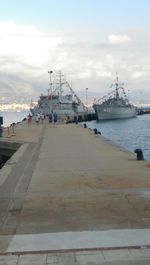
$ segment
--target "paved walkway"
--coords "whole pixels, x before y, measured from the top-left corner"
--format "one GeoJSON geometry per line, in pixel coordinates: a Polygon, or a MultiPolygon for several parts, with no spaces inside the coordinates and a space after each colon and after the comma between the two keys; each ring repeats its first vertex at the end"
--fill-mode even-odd
{"type": "MultiPolygon", "coordinates": [[[[22,143],[21,147],[0,172],[0,254],[15,252],[13,264],[89,264],[118,264],[109,262],[100,251],[105,247],[104,253],[118,253],[120,259],[125,261],[127,256],[119,253],[132,252],[137,254],[127,261],[142,259],[149,260],[149,248],[142,251],[141,247],[150,245],[149,235],[150,221],[150,187],[149,162],[143,161],[136,161],[135,155],[120,149],[104,138],[93,134],[93,132],[75,125],[58,125],[58,128],[51,128],[47,125],[33,125],[29,127],[25,124],[19,124],[15,132],[16,136],[10,138],[4,137],[2,141],[14,141],[22,143]],[[47,254],[47,252],[57,250],[62,251],[62,249],[74,251],[70,253],[47,254]],[[92,249],[92,252],[80,253],[74,250],[92,249]],[[32,251],[37,253],[33,255],[26,255],[32,251]],[[119,250],[118,246],[129,248],[119,250]],[[48,251],[39,255],[39,251],[48,251]]],[[[1,256],[1,259],[9,260],[9,256],[1,256]]]]}

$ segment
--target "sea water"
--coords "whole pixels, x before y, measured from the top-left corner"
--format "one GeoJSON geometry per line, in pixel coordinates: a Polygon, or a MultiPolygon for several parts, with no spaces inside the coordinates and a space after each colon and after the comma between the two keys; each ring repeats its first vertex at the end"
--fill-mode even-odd
{"type": "Polygon", "coordinates": [[[149,160],[150,162],[150,113],[145,115],[138,116],[135,118],[128,119],[114,120],[96,121],[86,122],[88,128],[94,129],[95,128],[99,131],[100,131],[103,136],[113,141],[114,143],[118,144],[122,147],[132,152],[134,152],[134,150],[138,148],[142,149],[144,156],[145,160],[149,160]]]}
{"type": "Polygon", "coordinates": [[[13,123],[21,122],[25,117],[26,119],[29,113],[29,111],[15,112],[11,112],[3,111],[5,112],[0,112],[0,116],[4,117],[3,118],[3,126],[6,127],[13,123]]]}

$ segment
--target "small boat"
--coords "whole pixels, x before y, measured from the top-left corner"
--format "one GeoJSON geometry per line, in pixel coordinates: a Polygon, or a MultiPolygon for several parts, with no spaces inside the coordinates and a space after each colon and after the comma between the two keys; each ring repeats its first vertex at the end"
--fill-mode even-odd
{"type": "Polygon", "coordinates": [[[99,120],[108,120],[117,119],[132,118],[137,116],[136,107],[130,103],[128,98],[123,87],[123,84],[118,83],[118,77],[116,74],[116,79],[115,83],[111,85],[112,90],[110,93],[98,100],[93,105],[93,107],[96,113],[98,121],[99,120]]]}

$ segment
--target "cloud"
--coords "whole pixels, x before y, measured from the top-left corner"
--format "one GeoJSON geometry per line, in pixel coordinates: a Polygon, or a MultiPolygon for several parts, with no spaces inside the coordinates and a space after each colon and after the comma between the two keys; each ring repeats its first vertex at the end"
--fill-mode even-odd
{"type": "Polygon", "coordinates": [[[129,36],[125,35],[112,35],[114,34],[108,36],[108,42],[111,44],[125,44],[130,42],[131,40],[129,36]]]}
{"type": "MultiPolygon", "coordinates": [[[[31,65],[38,66],[42,66],[47,60],[49,54],[49,57],[53,55],[58,44],[61,43],[61,38],[60,36],[56,36],[53,34],[44,34],[37,30],[34,26],[30,25],[28,26],[24,26],[18,25],[12,22],[1,22],[0,25],[0,56],[6,56],[18,58],[20,62],[22,65],[21,60],[23,61],[22,62],[31,65]]],[[[17,65],[14,67],[17,68],[17,65]]],[[[9,64],[8,67],[9,69],[9,64]]]]}
{"type": "Polygon", "coordinates": [[[13,22],[0,22],[0,87],[3,98],[3,103],[15,102],[19,101],[26,102],[32,98],[33,100],[37,99],[38,95],[47,91],[49,84],[48,70],[56,71],[61,69],[66,75],[68,80],[71,81],[76,92],[81,91],[85,91],[85,87],[89,87],[89,92],[106,93],[106,89],[112,82],[117,71],[121,80],[129,84],[130,90],[141,89],[142,84],[145,89],[149,90],[150,54],[150,44],[149,29],[131,30],[126,28],[126,34],[123,34],[124,30],[120,30],[116,35],[111,30],[103,31],[99,29],[91,34],[91,29],[70,31],[62,32],[42,32],[32,25],[19,25],[13,22]]]}
{"type": "Polygon", "coordinates": [[[148,75],[148,73],[146,72],[138,71],[140,72],[137,71],[132,73],[132,77],[135,79],[140,79],[138,78],[144,77],[148,75]]]}

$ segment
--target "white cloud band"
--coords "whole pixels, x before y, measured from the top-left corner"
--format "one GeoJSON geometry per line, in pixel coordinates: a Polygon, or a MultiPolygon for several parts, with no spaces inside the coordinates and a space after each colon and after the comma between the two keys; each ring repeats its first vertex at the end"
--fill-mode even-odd
{"type": "Polygon", "coordinates": [[[129,36],[125,35],[117,35],[111,34],[113,35],[109,35],[108,38],[108,42],[111,44],[120,44],[129,43],[131,40],[129,36]]]}

